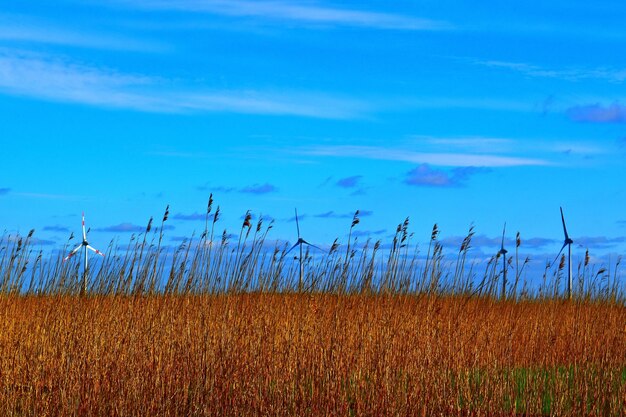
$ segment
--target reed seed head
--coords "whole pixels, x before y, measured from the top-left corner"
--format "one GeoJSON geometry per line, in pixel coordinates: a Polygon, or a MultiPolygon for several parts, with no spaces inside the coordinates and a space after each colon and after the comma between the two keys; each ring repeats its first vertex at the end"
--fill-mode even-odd
{"type": "Polygon", "coordinates": [[[354,214],[352,222],[351,227],[352,228],[357,225],[360,221],[359,217],[358,217],[360,212],[358,211],[360,210],[356,210],[355,214],[354,214]]]}
{"type": "Polygon", "coordinates": [[[207,207],[207,214],[211,214],[210,213],[212,209],[213,201],[213,197],[211,192],[208,202],[207,207]]]}
{"type": "Polygon", "coordinates": [[[251,226],[251,222],[252,216],[250,212],[248,210],[244,218],[244,221],[242,227],[243,228],[247,227],[250,228],[251,226]]]}
{"type": "Polygon", "coordinates": [[[335,239],[330,249],[329,254],[331,254],[338,249],[339,246],[338,239],[335,239]]]}
{"type": "Polygon", "coordinates": [[[435,223],[432,230],[431,237],[431,241],[433,241],[437,239],[439,232],[438,225],[435,223]]]}

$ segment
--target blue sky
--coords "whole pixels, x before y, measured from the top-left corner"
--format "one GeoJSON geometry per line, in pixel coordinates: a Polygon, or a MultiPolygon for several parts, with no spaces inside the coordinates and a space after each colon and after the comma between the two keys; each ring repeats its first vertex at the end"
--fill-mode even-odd
{"type": "Polygon", "coordinates": [[[25,233],[33,227],[41,243],[50,247],[65,242],[70,232],[79,230],[81,211],[85,210],[93,244],[102,247],[115,235],[124,243],[132,232],[141,231],[151,216],[158,220],[170,203],[171,242],[204,228],[203,215],[210,192],[224,213],[218,228],[236,232],[247,209],[274,218],[273,237],[294,240],[293,209],[300,210],[304,235],[310,242],[328,246],[337,236],[344,244],[354,210],[363,211],[359,232],[384,241],[408,215],[417,241],[426,241],[435,222],[452,249],[471,224],[477,226],[476,255],[493,253],[505,220],[511,241],[519,230],[529,252],[542,261],[558,250],[563,239],[558,206],[563,206],[578,257],[588,247],[594,256],[614,256],[626,250],[626,196],[624,182],[626,175],[626,105],[623,100],[626,77],[624,6],[619,2],[497,2],[407,1],[385,2],[165,0],[9,1],[0,11],[0,216],[7,231],[25,233]]]}

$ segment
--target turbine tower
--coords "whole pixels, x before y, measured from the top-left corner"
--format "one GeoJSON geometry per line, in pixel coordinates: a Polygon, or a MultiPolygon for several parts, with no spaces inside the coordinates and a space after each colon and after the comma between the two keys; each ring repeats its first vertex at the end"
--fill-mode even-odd
{"type": "Polygon", "coordinates": [[[299,261],[300,269],[298,290],[301,291],[304,277],[303,249],[303,245],[307,245],[322,251],[322,249],[308,242],[300,236],[299,220],[298,217],[297,209],[295,209],[295,218],[297,227],[298,239],[296,243],[286,252],[285,256],[291,252],[295,248],[299,245],[299,253],[300,251],[299,261]]]}
{"type": "Polygon", "coordinates": [[[85,217],[83,211],[82,216],[82,234],[83,238],[82,243],[69,253],[69,255],[62,261],[66,261],[72,257],[82,248],[84,249],[83,275],[83,286],[82,290],[84,294],[87,289],[88,267],[88,249],[99,255],[103,257],[105,256],[103,253],[89,245],[87,239],[87,235],[85,227],[85,217]]]}
{"type": "Polygon", "coordinates": [[[567,245],[568,249],[568,288],[567,286],[568,298],[571,299],[572,297],[572,289],[573,285],[572,276],[571,248],[571,246],[574,242],[569,236],[567,230],[562,207],[560,207],[561,216],[564,233],[564,243],[556,257],[553,263],[554,264],[564,250],[567,245]]]}
{"type": "Polygon", "coordinates": [[[505,222],[504,225],[502,237],[501,249],[499,250],[498,255],[502,255],[503,257],[503,272],[502,287],[501,298],[504,299],[506,298],[507,271],[506,255],[508,252],[504,247],[504,242],[506,226],[505,222]]]}

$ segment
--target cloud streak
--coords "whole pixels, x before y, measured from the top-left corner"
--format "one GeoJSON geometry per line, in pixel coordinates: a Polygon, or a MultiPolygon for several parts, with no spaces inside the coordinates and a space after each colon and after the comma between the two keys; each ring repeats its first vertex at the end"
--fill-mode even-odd
{"type": "Polygon", "coordinates": [[[626,80],[626,70],[622,69],[617,70],[608,68],[579,68],[557,69],[551,69],[527,63],[511,62],[491,60],[489,61],[476,61],[477,64],[488,67],[505,69],[515,71],[531,77],[560,79],[568,81],[578,81],[590,79],[595,79],[613,82],[620,83],[626,80]]]}
{"type": "Polygon", "coordinates": [[[52,45],[59,45],[85,48],[130,51],[152,51],[163,50],[164,47],[150,42],[146,42],[112,33],[104,34],[95,34],[84,31],[79,32],[69,30],[54,25],[50,22],[31,18],[25,15],[13,14],[0,14],[0,40],[6,41],[38,43],[52,45]]]}
{"type": "Polygon", "coordinates": [[[109,108],[119,108],[145,112],[170,113],[193,113],[216,112],[293,116],[332,119],[347,119],[364,117],[372,109],[369,105],[353,100],[336,97],[321,93],[302,92],[216,91],[198,92],[196,87],[177,87],[167,80],[140,75],[132,75],[75,63],[64,59],[8,49],[0,49],[0,92],[7,94],[61,102],[74,103],[109,108]]]}
{"type": "MultiPolygon", "coordinates": [[[[333,211],[330,211],[311,215],[307,214],[298,214],[299,221],[312,217],[312,218],[325,219],[353,219],[355,212],[339,213],[333,211]]],[[[359,217],[368,217],[374,214],[369,210],[359,210],[359,217]]],[[[290,222],[295,222],[296,218],[295,216],[283,220],[290,222]]]]}
{"type": "Polygon", "coordinates": [[[232,17],[251,18],[258,18],[272,21],[296,23],[308,26],[318,26],[361,27],[386,30],[431,31],[448,30],[454,27],[448,22],[403,15],[352,9],[327,7],[302,2],[282,1],[212,0],[141,0],[139,1],[120,1],[130,7],[138,7],[156,10],[173,10],[197,13],[206,13],[232,17]]]}
{"type": "Polygon", "coordinates": [[[567,109],[566,114],[572,120],[577,122],[598,123],[622,123],[626,122],[626,107],[616,102],[606,106],[597,103],[595,104],[576,106],[567,109]]]}
{"type": "Polygon", "coordinates": [[[320,146],[302,149],[295,152],[312,156],[321,156],[395,161],[453,167],[499,167],[522,166],[534,166],[549,165],[548,162],[540,159],[469,153],[437,153],[417,152],[409,150],[370,146],[357,146],[348,145],[344,146],[320,146]]]}
{"type": "Polygon", "coordinates": [[[354,188],[358,186],[362,178],[362,175],[356,175],[348,177],[340,179],[336,182],[336,186],[343,188],[354,188]]]}
{"type": "Polygon", "coordinates": [[[172,219],[177,220],[187,221],[191,221],[206,220],[206,214],[204,214],[195,212],[190,214],[177,213],[172,216],[172,219]]]}
{"type": "Polygon", "coordinates": [[[458,167],[451,170],[445,170],[435,169],[426,164],[422,164],[408,172],[404,181],[408,185],[414,186],[437,187],[464,187],[471,176],[483,172],[488,172],[487,168],[465,167],[458,167]]]}
{"type": "Polygon", "coordinates": [[[44,226],[43,229],[44,231],[57,232],[68,232],[70,231],[68,227],[64,226],[56,225],[51,225],[47,226],[44,226]]]}
{"type": "Polygon", "coordinates": [[[104,232],[127,233],[135,233],[144,232],[146,229],[146,227],[126,222],[120,224],[99,228],[93,229],[96,231],[104,232]]]}
{"type": "MultiPolygon", "coordinates": [[[[341,213],[337,213],[333,211],[326,212],[313,215],[312,217],[319,218],[327,218],[350,219],[354,217],[355,212],[341,213]]],[[[359,210],[359,217],[368,217],[374,214],[369,210],[359,210]]]]}
{"type": "Polygon", "coordinates": [[[0,188],[0,196],[7,195],[11,190],[10,188],[0,188]]]}
{"type": "Polygon", "coordinates": [[[277,189],[274,185],[267,183],[263,184],[256,184],[248,186],[241,188],[239,192],[243,193],[252,194],[266,194],[276,192],[277,189]]]}
{"type": "Polygon", "coordinates": [[[614,247],[622,243],[626,242],[626,238],[624,237],[609,238],[604,236],[596,236],[594,237],[584,236],[576,239],[576,244],[585,247],[597,249],[605,249],[609,248],[614,247]]]}
{"type": "Polygon", "coordinates": [[[223,186],[212,186],[208,184],[201,185],[196,187],[197,190],[205,192],[208,191],[213,192],[231,193],[236,192],[246,194],[266,194],[276,192],[279,190],[275,185],[268,183],[259,184],[259,183],[243,186],[239,188],[235,187],[223,186]]]}

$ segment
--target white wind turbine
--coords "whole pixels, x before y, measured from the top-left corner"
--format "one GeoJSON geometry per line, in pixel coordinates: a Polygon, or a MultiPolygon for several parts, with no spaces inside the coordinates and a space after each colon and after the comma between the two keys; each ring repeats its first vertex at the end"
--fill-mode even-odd
{"type": "Polygon", "coordinates": [[[85,227],[85,217],[83,211],[82,216],[82,234],[83,238],[82,243],[69,253],[69,255],[63,260],[64,262],[72,257],[82,248],[84,248],[83,278],[83,291],[86,291],[87,284],[88,264],[88,249],[99,255],[104,257],[105,255],[103,253],[89,245],[87,239],[87,235],[85,227]]]}
{"type": "Polygon", "coordinates": [[[561,216],[564,233],[564,242],[562,247],[556,257],[553,263],[554,264],[564,250],[567,245],[568,249],[568,289],[567,287],[568,294],[568,298],[571,299],[572,297],[572,289],[573,285],[572,276],[571,248],[571,246],[574,242],[569,236],[566,226],[563,211],[561,206],[560,208],[561,216]]]}
{"type": "Polygon", "coordinates": [[[298,217],[297,209],[295,209],[295,217],[297,228],[298,237],[298,241],[286,252],[285,256],[291,252],[295,248],[299,245],[299,250],[300,254],[299,259],[300,268],[299,283],[299,290],[301,290],[303,282],[304,274],[303,251],[303,245],[307,245],[322,251],[322,249],[308,242],[300,236],[299,220],[298,217]]]}

